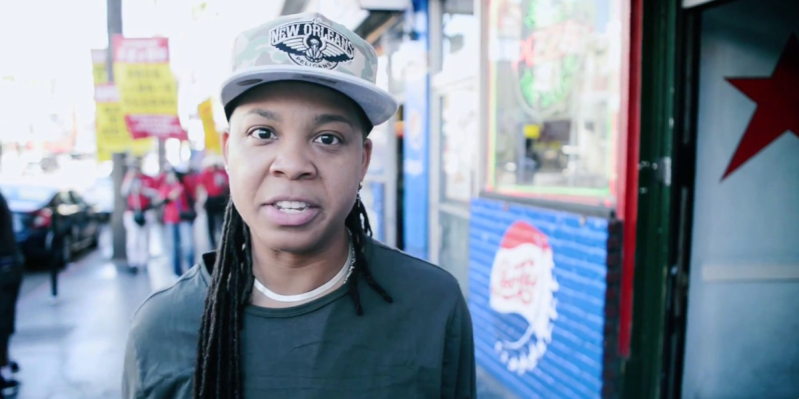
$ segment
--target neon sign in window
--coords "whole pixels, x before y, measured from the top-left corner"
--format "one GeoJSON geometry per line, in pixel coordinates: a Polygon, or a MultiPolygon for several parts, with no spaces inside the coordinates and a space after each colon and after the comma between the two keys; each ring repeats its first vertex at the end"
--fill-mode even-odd
{"type": "Polygon", "coordinates": [[[619,144],[619,122],[623,41],[618,0],[492,0],[488,5],[489,119],[486,190],[514,196],[559,198],[573,201],[610,206],[614,204],[617,175],[617,148],[619,144]]]}

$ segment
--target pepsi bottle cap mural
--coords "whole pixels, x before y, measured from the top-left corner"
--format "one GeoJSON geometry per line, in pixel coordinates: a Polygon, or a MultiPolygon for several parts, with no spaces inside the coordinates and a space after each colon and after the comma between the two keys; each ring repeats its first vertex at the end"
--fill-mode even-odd
{"type": "Polygon", "coordinates": [[[554,262],[552,249],[549,244],[547,236],[527,222],[517,221],[507,229],[501,241],[491,268],[489,306],[502,320],[513,315],[527,325],[522,336],[509,334],[505,331],[498,335],[494,348],[503,364],[512,372],[522,375],[536,367],[552,338],[553,321],[557,318],[556,302],[553,294],[559,287],[553,274],[554,262]]]}

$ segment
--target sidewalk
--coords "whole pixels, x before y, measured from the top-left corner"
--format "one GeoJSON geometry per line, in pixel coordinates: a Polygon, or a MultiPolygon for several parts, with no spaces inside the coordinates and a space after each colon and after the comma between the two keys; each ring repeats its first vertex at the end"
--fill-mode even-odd
{"type": "Polygon", "coordinates": [[[57,299],[51,298],[49,276],[46,272],[26,275],[18,304],[17,332],[12,339],[10,354],[21,366],[20,380],[23,384],[16,399],[117,399],[121,397],[120,387],[125,344],[131,315],[151,292],[167,287],[176,280],[167,253],[163,250],[169,245],[158,228],[153,228],[151,235],[151,259],[147,272],[132,275],[122,266],[118,266],[111,262],[110,234],[106,231],[101,238],[100,249],[84,255],[59,275],[59,295],[57,299]]]}
{"type": "Polygon", "coordinates": [[[53,302],[48,281],[28,291],[19,301],[17,331],[12,339],[11,356],[20,363],[22,370],[19,376],[22,385],[18,399],[65,399],[70,398],[103,399],[120,398],[120,380],[125,343],[130,316],[136,308],[151,292],[148,274],[129,275],[104,258],[100,252],[94,252],[69,267],[60,277],[59,298],[53,302]]]}

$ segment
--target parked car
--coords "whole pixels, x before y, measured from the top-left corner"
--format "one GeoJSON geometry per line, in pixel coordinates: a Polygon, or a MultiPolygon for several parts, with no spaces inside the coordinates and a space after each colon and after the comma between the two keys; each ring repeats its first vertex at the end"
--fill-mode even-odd
{"type": "Polygon", "coordinates": [[[14,232],[21,251],[28,260],[36,264],[64,266],[73,258],[73,254],[84,249],[97,246],[100,232],[100,220],[96,210],[74,191],[42,186],[18,184],[3,184],[0,188],[7,201],[12,214],[14,232]]]}

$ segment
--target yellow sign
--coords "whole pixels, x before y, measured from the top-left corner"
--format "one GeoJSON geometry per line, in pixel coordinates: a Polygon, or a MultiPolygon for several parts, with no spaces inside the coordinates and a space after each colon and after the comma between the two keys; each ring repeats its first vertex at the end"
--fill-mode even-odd
{"type": "Polygon", "coordinates": [[[177,115],[177,85],[168,63],[162,64],[137,64],[115,63],[114,70],[116,84],[120,92],[122,106],[126,115],[177,115]]]}
{"type": "Polygon", "coordinates": [[[152,150],[154,140],[149,138],[134,140],[128,132],[118,99],[118,92],[112,83],[95,87],[96,105],[96,123],[97,155],[98,161],[110,160],[113,153],[130,152],[136,156],[141,156],[152,150]]]}
{"type": "Polygon", "coordinates": [[[207,153],[221,154],[221,142],[219,132],[217,132],[213,117],[213,109],[211,99],[207,99],[198,106],[198,112],[203,124],[205,135],[205,149],[207,153]]]}
{"type": "Polygon", "coordinates": [[[91,50],[92,60],[93,78],[95,86],[104,84],[108,83],[108,76],[106,66],[106,50],[91,50]]]}
{"type": "Polygon", "coordinates": [[[106,50],[91,50],[95,88],[96,120],[95,126],[97,145],[97,161],[104,161],[111,160],[112,153],[122,153],[130,151],[134,156],[141,156],[152,150],[154,143],[152,139],[133,140],[128,130],[121,109],[118,90],[114,84],[108,82],[106,66],[106,50]]]}
{"type": "Polygon", "coordinates": [[[526,124],[528,125],[524,125],[524,134],[525,138],[533,139],[537,139],[540,137],[541,131],[541,127],[540,125],[530,124],[526,124]]]}
{"type": "Polygon", "coordinates": [[[113,38],[114,50],[114,79],[119,91],[123,110],[126,115],[177,115],[177,85],[169,64],[169,57],[168,40],[164,38],[132,39],[116,36],[113,38]]]}

